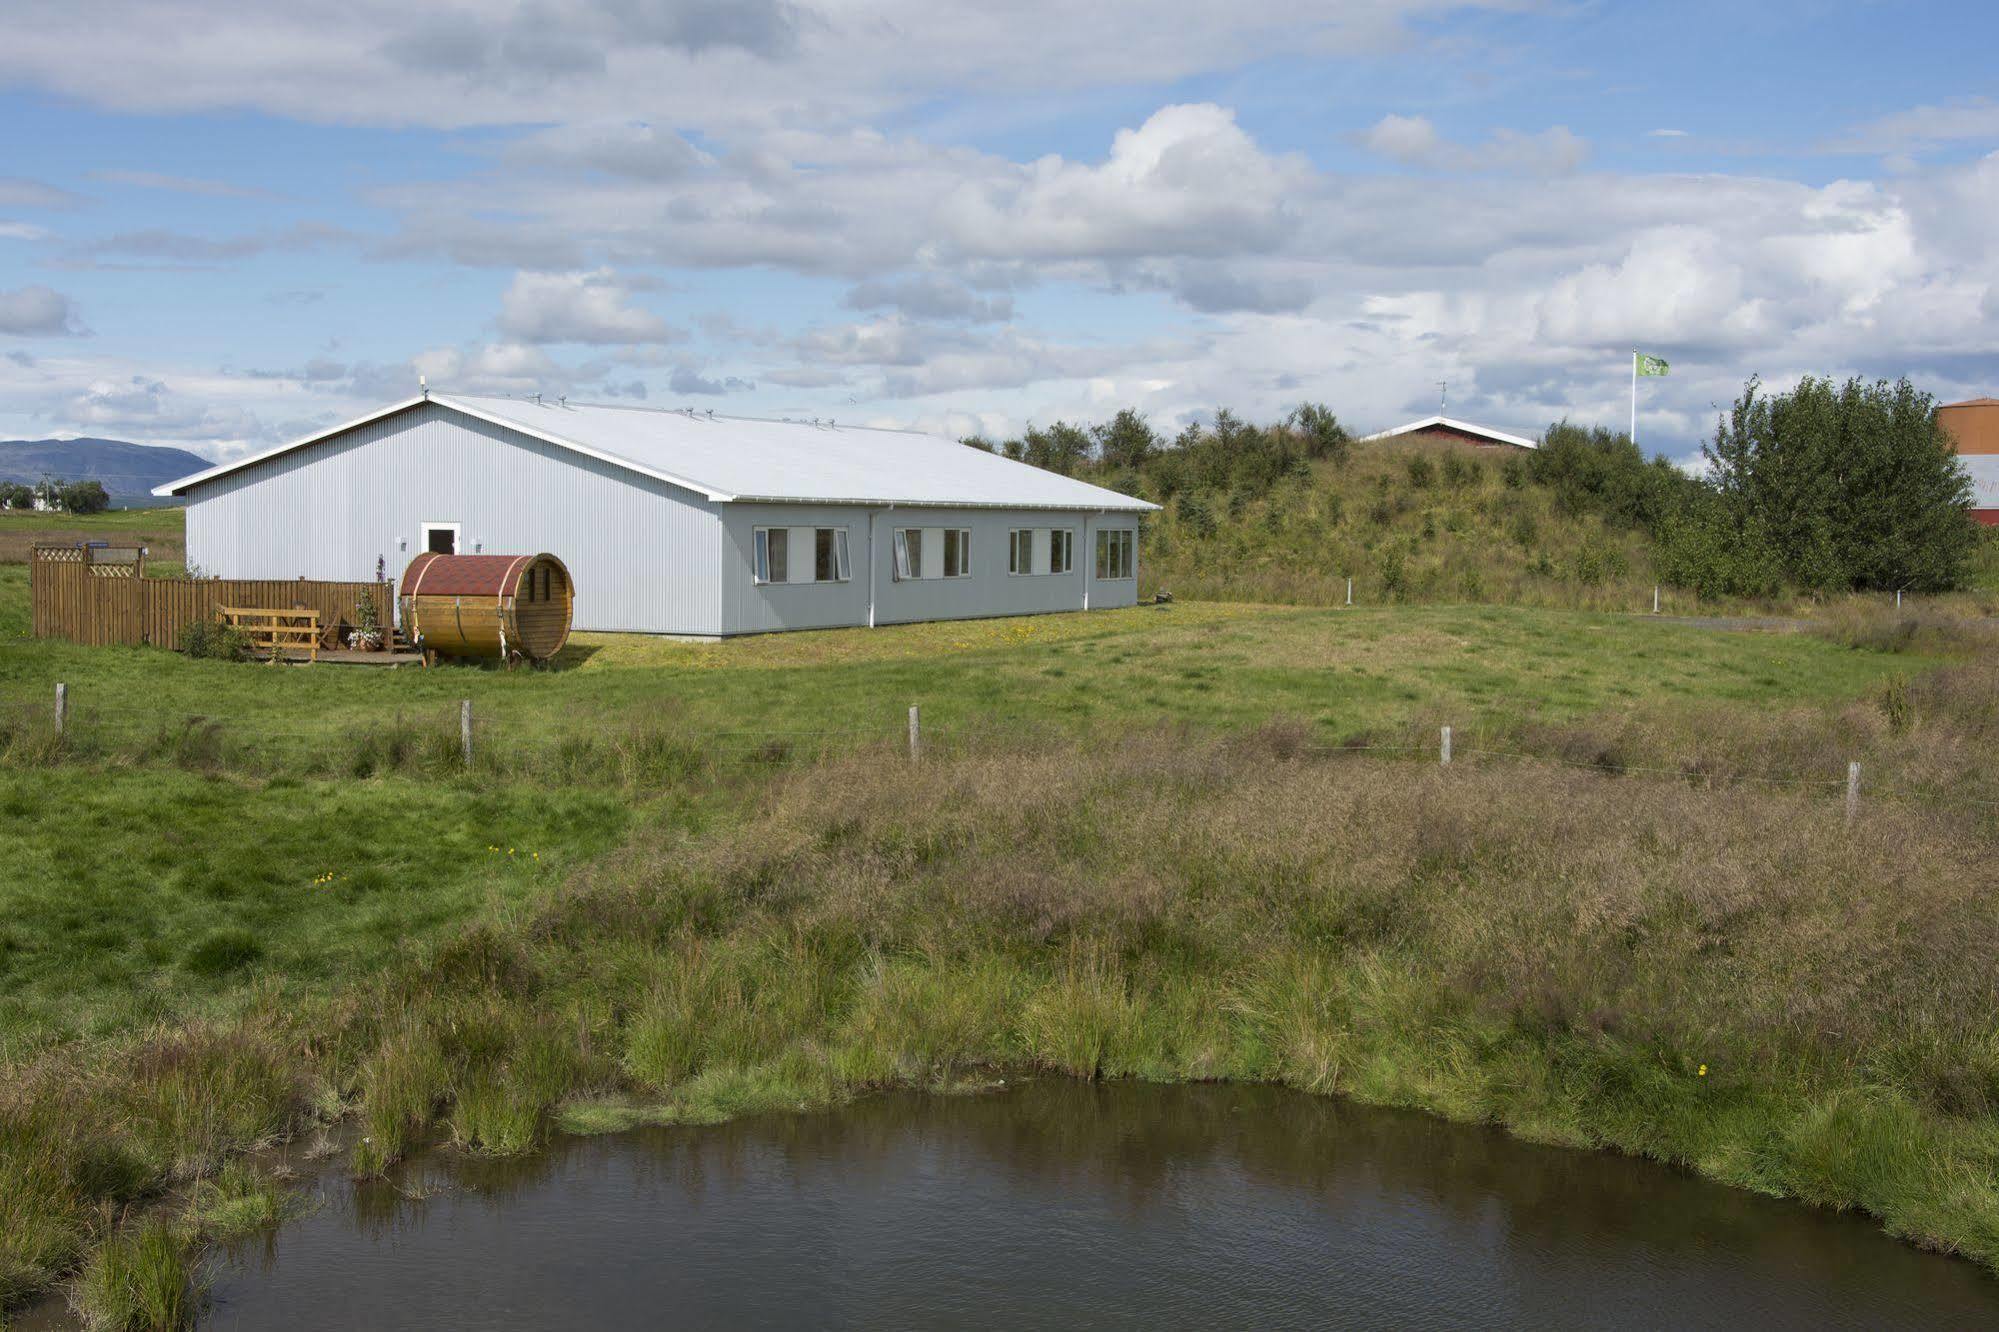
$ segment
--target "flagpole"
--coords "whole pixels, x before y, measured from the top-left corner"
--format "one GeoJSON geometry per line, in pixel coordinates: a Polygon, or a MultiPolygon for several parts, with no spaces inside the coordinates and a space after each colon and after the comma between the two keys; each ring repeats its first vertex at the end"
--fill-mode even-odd
{"type": "Polygon", "coordinates": [[[1633,348],[1631,362],[1631,404],[1629,437],[1632,443],[1636,445],[1636,396],[1638,372],[1638,350],[1633,348]]]}

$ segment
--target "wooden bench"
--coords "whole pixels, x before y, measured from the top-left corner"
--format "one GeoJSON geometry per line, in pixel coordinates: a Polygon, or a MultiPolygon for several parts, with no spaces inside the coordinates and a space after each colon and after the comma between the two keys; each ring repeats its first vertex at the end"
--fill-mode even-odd
{"type": "Polygon", "coordinates": [[[320,611],[308,608],[278,609],[221,606],[216,609],[226,625],[243,633],[260,653],[303,651],[309,661],[317,662],[321,634],[320,611]]]}

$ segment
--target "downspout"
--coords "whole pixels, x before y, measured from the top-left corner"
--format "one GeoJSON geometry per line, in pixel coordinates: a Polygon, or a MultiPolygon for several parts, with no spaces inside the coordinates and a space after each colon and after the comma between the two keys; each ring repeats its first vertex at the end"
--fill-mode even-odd
{"type": "MultiPolygon", "coordinates": [[[[868,617],[867,624],[870,629],[876,627],[877,585],[876,567],[877,563],[877,545],[876,520],[879,511],[870,508],[868,528],[869,577],[868,600],[868,617]]],[[[891,504],[886,507],[892,511],[894,506],[891,504]]]]}

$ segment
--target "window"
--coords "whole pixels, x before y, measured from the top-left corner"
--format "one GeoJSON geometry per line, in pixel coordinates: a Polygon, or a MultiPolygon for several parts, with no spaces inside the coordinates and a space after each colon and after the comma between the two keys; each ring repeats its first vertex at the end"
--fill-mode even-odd
{"type": "Polygon", "coordinates": [[[971,569],[971,530],[958,528],[905,528],[895,530],[893,537],[894,577],[898,580],[919,580],[927,578],[953,578],[969,576],[971,569]]]}
{"type": "Polygon", "coordinates": [[[1073,532],[1068,529],[1022,529],[1011,529],[1009,536],[1009,575],[1061,575],[1073,572],[1073,532]]]}
{"type": "Polygon", "coordinates": [[[815,552],[814,573],[815,581],[846,581],[849,577],[847,538],[847,530],[843,528],[814,528],[814,548],[815,552]]]}
{"type": "Polygon", "coordinates": [[[423,547],[426,552],[450,555],[457,554],[461,524],[456,523],[422,523],[423,547]]]}
{"type": "Polygon", "coordinates": [[[1103,581],[1134,578],[1134,532],[1129,529],[1100,530],[1097,535],[1096,558],[1096,576],[1103,581]]]}
{"type": "Polygon", "coordinates": [[[844,528],[791,528],[772,527],[753,529],[753,560],[755,581],[760,584],[828,582],[849,580],[848,530],[844,528]]]}

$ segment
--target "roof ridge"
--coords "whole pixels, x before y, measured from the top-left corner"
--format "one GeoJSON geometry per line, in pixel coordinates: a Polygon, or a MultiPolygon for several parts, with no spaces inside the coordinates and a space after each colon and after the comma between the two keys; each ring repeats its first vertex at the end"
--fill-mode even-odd
{"type": "Polygon", "coordinates": [[[439,396],[467,400],[497,400],[551,408],[555,410],[580,408],[649,413],[683,417],[696,421],[729,421],[768,424],[786,424],[837,430],[851,430],[910,435],[953,443],[948,437],[915,427],[902,427],[861,424],[837,425],[835,417],[803,419],[804,418],[760,416],[638,404],[571,400],[565,398],[553,403],[544,398],[520,397],[508,394],[486,394],[432,393],[434,398],[439,396]]]}

